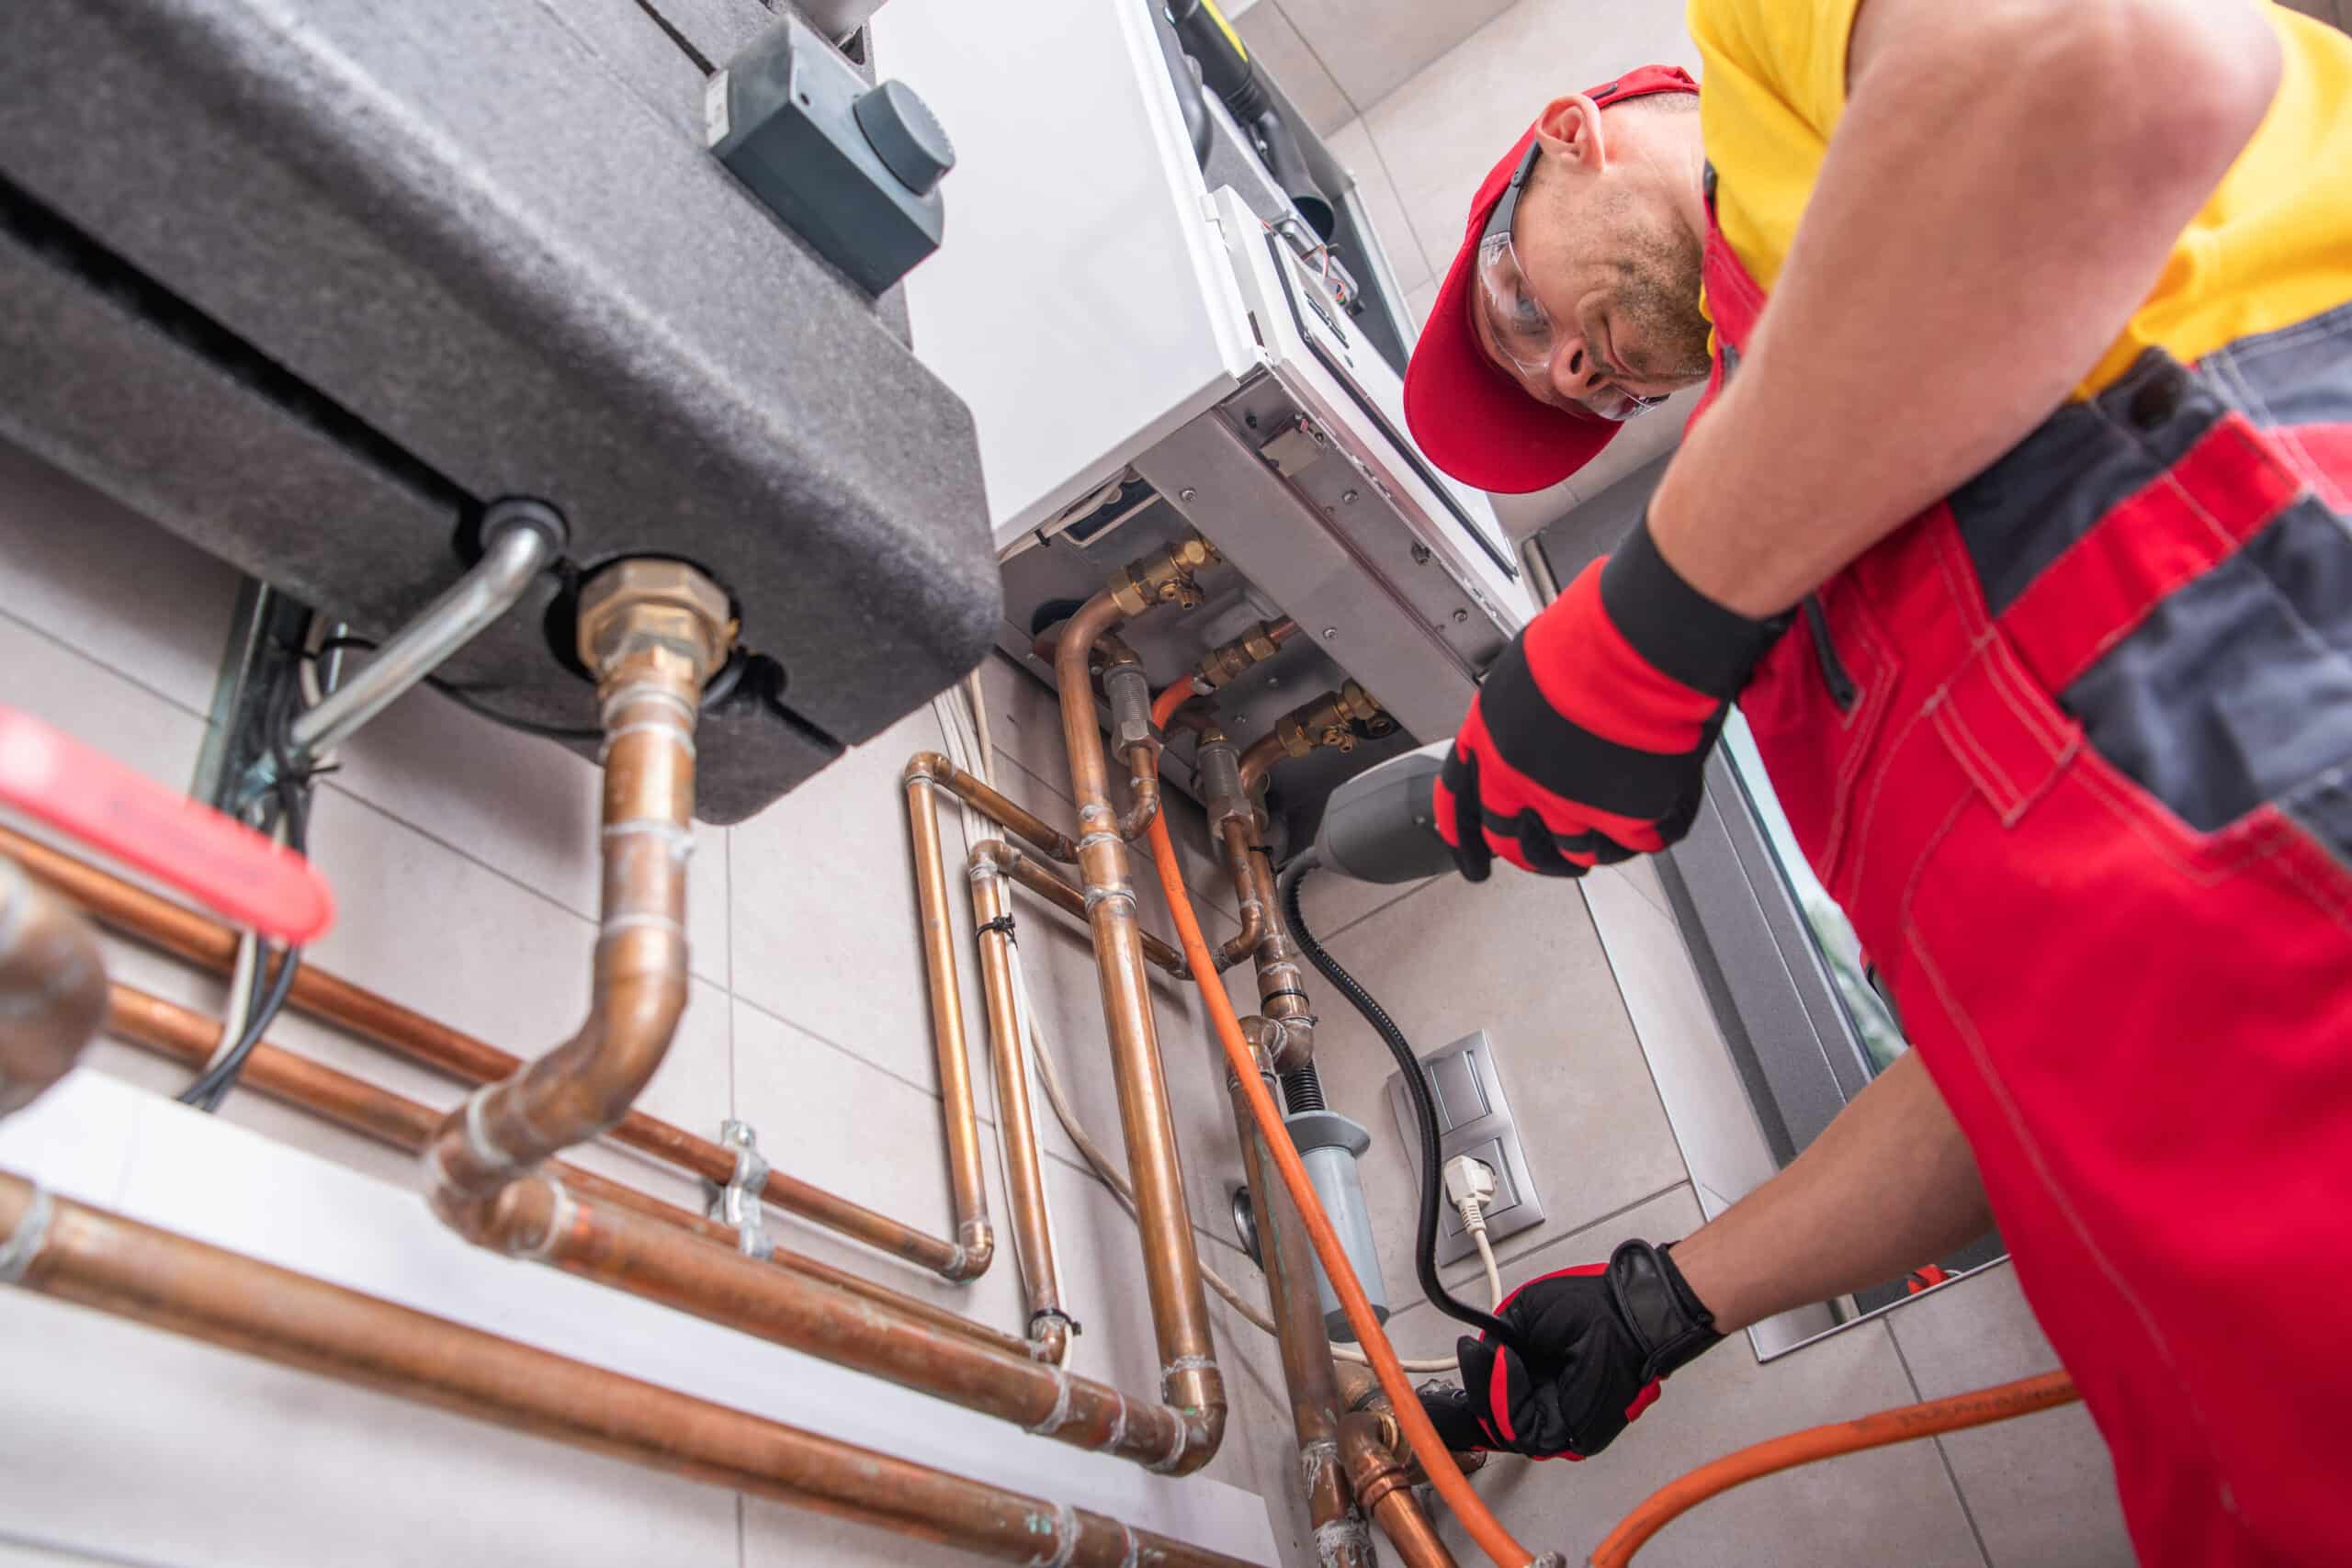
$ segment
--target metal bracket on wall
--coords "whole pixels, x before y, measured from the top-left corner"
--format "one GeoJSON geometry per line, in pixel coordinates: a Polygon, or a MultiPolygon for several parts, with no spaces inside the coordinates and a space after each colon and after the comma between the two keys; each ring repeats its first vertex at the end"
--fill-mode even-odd
{"type": "MultiPolygon", "coordinates": [[[[1544,1217],[1496,1064],[1492,1043],[1485,1031],[1478,1031],[1421,1057],[1440,1123],[1440,1165],[1460,1154],[1485,1161],[1497,1174],[1497,1192],[1487,1212],[1489,1244],[1544,1223],[1544,1217]]],[[[1436,1257],[1442,1265],[1473,1254],[1475,1245],[1451,1205],[1442,1207],[1436,1257]]],[[[1404,1147],[1418,1148],[1419,1139],[1401,1074],[1390,1074],[1385,1088],[1404,1147]]]]}
{"type": "Polygon", "coordinates": [[[765,1232],[762,1193],[771,1168],[758,1150],[756,1131],[747,1122],[729,1118],[722,1122],[720,1142],[735,1153],[735,1168],[726,1186],[715,1189],[707,1214],[736,1230],[739,1250],[746,1256],[765,1260],[773,1254],[775,1244],[765,1232]]]}

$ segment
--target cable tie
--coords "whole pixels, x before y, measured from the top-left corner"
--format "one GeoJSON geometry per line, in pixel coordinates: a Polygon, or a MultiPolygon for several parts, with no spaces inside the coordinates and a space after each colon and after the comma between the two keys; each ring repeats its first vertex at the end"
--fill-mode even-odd
{"type": "Polygon", "coordinates": [[[991,932],[1002,935],[1010,941],[1015,939],[1015,920],[1012,914],[1008,913],[991,919],[979,924],[976,929],[976,935],[991,932]]]}

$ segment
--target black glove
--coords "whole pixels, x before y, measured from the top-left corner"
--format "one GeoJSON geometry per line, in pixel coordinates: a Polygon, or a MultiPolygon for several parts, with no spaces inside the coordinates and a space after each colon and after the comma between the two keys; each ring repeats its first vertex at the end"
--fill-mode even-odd
{"type": "Polygon", "coordinates": [[[1670,845],[1688,832],[1702,797],[1703,766],[1731,701],[1790,622],[1787,615],[1755,621],[1714,603],[1688,584],[1658,553],[1645,521],[1611,557],[1591,564],[1507,647],[1489,671],[1442,770],[1433,798],[1437,825],[1467,880],[1484,881],[1497,855],[1530,872],[1569,876],[1670,845]]]}
{"type": "Polygon", "coordinates": [[[1465,1389],[1423,1392],[1422,1405],[1448,1447],[1458,1450],[1510,1450],[1532,1457],[1580,1459],[1600,1452],[1657,1396],[1659,1381],[1721,1340],[1711,1314],[1692,1293],[1665,1249],[1630,1240],[1617,1247],[1609,1263],[1587,1265],[1536,1278],[1513,1292],[1496,1312],[1528,1348],[1528,1359],[1480,1337],[1460,1339],[1456,1348],[1465,1389]]]}

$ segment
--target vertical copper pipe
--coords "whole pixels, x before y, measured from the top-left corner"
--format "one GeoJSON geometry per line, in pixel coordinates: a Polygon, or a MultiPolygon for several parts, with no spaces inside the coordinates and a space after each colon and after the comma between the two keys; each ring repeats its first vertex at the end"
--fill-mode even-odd
{"type": "MultiPolygon", "coordinates": [[[[419,1154],[444,1118],[441,1111],[266,1042],[254,1049],[241,1077],[241,1085],[404,1153],[419,1154]]],[[[118,982],[109,987],[106,1030],[115,1036],[192,1066],[201,1066],[218,1040],[217,1021],[118,982]]],[[[768,1258],[773,1265],[973,1340],[1002,1354],[1029,1355],[1027,1341],[779,1247],[768,1258]]],[[[729,1226],[575,1167],[551,1161],[548,1170],[583,1197],[637,1213],[731,1247],[736,1234],[729,1226]]]]}
{"type": "MultiPolygon", "coordinates": [[[[227,973],[233,962],[238,938],[230,928],[1,826],[0,852],[18,860],[29,874],[117,931],[218,973],[227,973]]],[[[290,1004],[411,1061],[465,1083],[480,1086],[509,1077],[524,1066],[518,1058],[307,963],[296,973],[290,1004]]],[[[936,1272],[956,1259],[956,1246],[772,1168],[762,1194],[769,1203],[936,1272]]],[[[632,1110],[607,1136],[710,1181],[725,1183],[734,1172],[734,1156],[716,1143],[632,1110]]]]}
{"type": "Polygon", "coordinates": [[[1375,1568],[1371,1543],[1340,1462],[1337,1441],[1340,1401],[1327,1326],[1322,1314],[1312,1247],[1296,1207],[1265,1154],[1264,1144],[1237,1084],[1229,1084],[1274,1325],[1281,1364],[1292,1412],[1301,1476],[1321,1563],[1350,1568],[1375,1568]]]}
{"type": "Polygon", "coordinates": [[[1143,835],[1160,810],[1160,786],[1158,770],[1158,747],[1147,744],[1130,747],[1125,753],[1129,768],[1130,806],[1119,817],[1116,829],[1123,840],[1132,841],[1143,835]]]}
{"type": "MultiPolygon", "coordinates": [[[[1126,618],[1119,589],[1095,594],[1068,621],[1056,649],[1056,671],[1061,716],[1080,829],[1079,863],[1094,944],[1145,1262],[1146,1280],[1161,1361],[1163,1398],[1209,1417],[1220,1438],[1227,1399],[1210,1336],[1205,1301],[1141,951],[1128,856],[1108,794],[1107,766],[1089,681],[1089,654],[1096,639],[1126,618]]],[[[1151,601],[1133,599],[1138,610],[1151,601]]]]}
{"type": "Polygon", "coordinates": [[[919,915],[939,1073],[949,1174],[956,1223],[958,1264],[944,1272],[949,1279],[967,1280],[983,1274],[993,1258],[994,1239],[988,1207],[981,1145],[950,911],[938,815],[930,779],[910,763],[903,779],[919,902],[919,915]]]}
{"type": "Polygon", "coordinates": [[[1359,1498],[1389,1540],[1406,1568],[1456,1568],[1455,1561],[1411,1490],[1408,1467],[1396,1456],[1395,1440],[1385,1416],[1365,1409],[1346,1415],[1340,1423],[1339,1442],[1342,1462],[1359,1498]]]}
{"type": "Polygon", "coordinates": [[[50,891],[34,884],[13,861],[0,859],[0,1116],[27,1105],[70,1069],[105,1016],[107,979],[96,934],[77,913],[50,891]]]}
{"type": "Polygon", "coordinates": [[[677,1475],[875,1525],[923,1541],[977,1551],[1013,1563],[1121,1568],[1141,1562],[1178,1568],[1244,1568],[1239,1561],[1075,1509],[773,1422],[445,1320],[41,1192],[20,1178],[0,1172],[0,1247],[28,1254],[16,1277],[34,1291],[238,1352],[677,1475]]]}
{"type": "Polygon", "coordinates": [[[969,852],[968,873],[984,987],[989,1020],[1000,1135],[1015,1253],[1026,1296],[1028,1331],[1039,1359],[1058,1366],[1065,1360],[1072,1321],[1064,1308],[1034,1109],[1014,974],[1015,950],[1011,901],[1001,862],[1016,852],[998,840],[983,840],[969,852]]]}
{"type": "Polygon", "coordinates": [[[1129,1400],[1115,1388],[1023,1356],[1004,1356],[699,1239],[583,1200],[544,1173],[519,1179],[499,1190],[486,1228],[485,1244],[512,1256],[530,1258],[710,1321],[1011,1422],[1075,1447],[1107,1452],[1166,1473],[1191,1473],[1212,1457],[1211,1424],[1202,1413],[1129,1400]]]}
{"type": "MultiPolygon", "coordinates": [[[[605,735],[601,844],[603,911],[588,1016],[571,1037],[514,1075],[476,1091],[447,1121],[425,1155],[435,1211],[456,1228],[478,1240],[501,1185],[619,1122],[661,1064],[686,1003],[685,861],[693,844],[694,730],[702,683],[725,651],[726,626],[650,598],[618,607],[605,644],[582,649],[598,657],[600,705],[605,735]]],[[[582,604],[583,645],[590,642],[591,607],[582,604]]],[[[715,595],[707,579],[687,574],[715,595]]],[[[605,570],[623,573],[637,562],[605,570]]]]}

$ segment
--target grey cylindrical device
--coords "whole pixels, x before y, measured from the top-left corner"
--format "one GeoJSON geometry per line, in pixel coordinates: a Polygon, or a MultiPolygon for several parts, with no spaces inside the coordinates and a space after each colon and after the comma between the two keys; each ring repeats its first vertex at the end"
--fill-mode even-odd
{"type": "Polygon", "coordinates": [[[1314,849],[1320,866],[1363,881],[1391,884],[1418,880],[1456,869],[1451,849],[1438,834],[1432,803],[1433,786],[1451,741],[1441,741],[1382,763],[1340,784],[1329,797],[1314,849]]]}
{"type": "MultiPolygon", "coordinates": [[[[1341,1114],[1326,1110],[1297,1112],[1285,1117],[1285,1122],[1316,1190],[1318,1200],[1346,1253],[1377,1321],[1385,1323],[1390,1312],[1358,1170],[1358,1157],[1369,1146],[1370,1135],[1363,1125],[1341,1114]]],[[[1352,1342],[1356,1337],[1318,1259],[1317,1278],[1320,1304],[1331,1339],[1352,1342]]]]}

